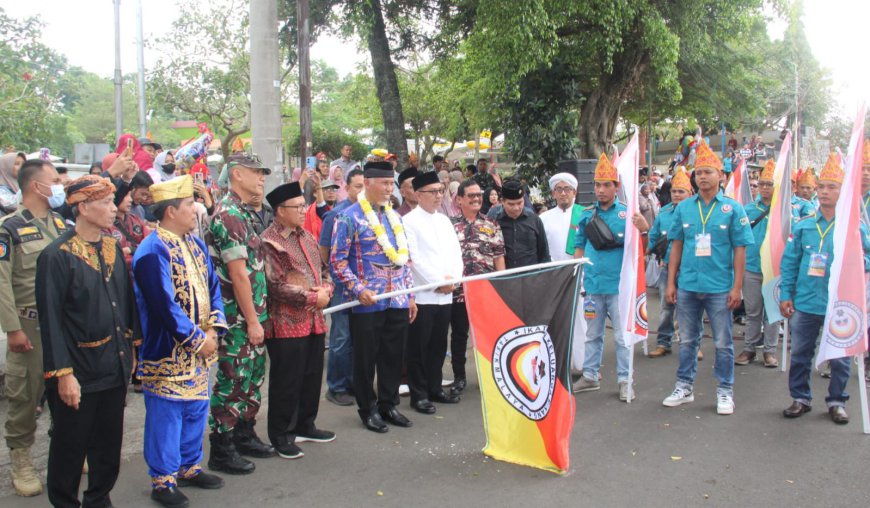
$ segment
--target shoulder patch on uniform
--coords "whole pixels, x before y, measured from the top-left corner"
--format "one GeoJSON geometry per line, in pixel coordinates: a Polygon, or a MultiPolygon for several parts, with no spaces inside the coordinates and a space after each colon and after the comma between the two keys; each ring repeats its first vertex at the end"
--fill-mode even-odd
{"type": "Polygon", "coordinates": [[[624,211],[619,211],[618,214],[618,218],[621,219],[625,219],[626,217],[626,212],[624,211]]]}
{"type": "Polygon", "coordinates": [[[2,235],[0,238],[0,261],[6,261],[10,259],[11,246],[8,236],[2,235]]]}
{"type": "Polygon", "coordinates": [[[59,231],[61,230],[65,230],[67,227],[65,223],[61,218],[55,217],[54,218],[54,223],[56,227],[59,231]]]}
{"type": "Polygon", "coordinates": [[[748,217],[745,216],[740,218],[740,224],[744,226],[749,225],[750,221],[749,221],[748,217]]]}
{"type": "Polygon", "coordinates": [[[732,211],[733,207],[729,204],[723,204],[721,208],[722,213],[728,213],[732,211]]]}

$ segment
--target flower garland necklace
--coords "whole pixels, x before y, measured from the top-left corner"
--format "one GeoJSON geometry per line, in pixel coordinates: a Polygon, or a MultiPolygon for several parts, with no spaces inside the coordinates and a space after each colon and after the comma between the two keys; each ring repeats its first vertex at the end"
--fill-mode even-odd
{"type": "Polygon", "coordinates": [[[402,224],[398,215],[389,204],[385,205],[385,214],[396,239],[397,249],[392,246],[386,232],[385,227],[381,224],[370,203],[365,198],[359,197],[358,200],[365,217],[376,236],[377,242],[381,246],[390,262],[397,266],[403,266],[409,261],[409,252],[407,242],[402,224]]]}

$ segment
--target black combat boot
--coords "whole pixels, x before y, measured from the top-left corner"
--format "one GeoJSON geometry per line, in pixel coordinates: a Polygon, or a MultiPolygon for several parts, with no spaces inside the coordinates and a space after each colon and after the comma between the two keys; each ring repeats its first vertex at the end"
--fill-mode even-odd
{"type": "Polygon", "coordinates": [[[248,422],[239,420],[234,430],[234,437],[233,442],[238,453],[242,455],[258,458],[268,458],[276,456],[276,451],[272,446],[261,441],[254,430],[254,422],[248,422]]]}
{"type": "Polygon", "coordinates": [[[213,470],[222,471],[229,474],[240,475],[251,474],[255,469],[255,464],[240,456],[234,445],[233,431],[221,434],[212,431],[209,437],[211,446],[208,467],[213,470]]]}

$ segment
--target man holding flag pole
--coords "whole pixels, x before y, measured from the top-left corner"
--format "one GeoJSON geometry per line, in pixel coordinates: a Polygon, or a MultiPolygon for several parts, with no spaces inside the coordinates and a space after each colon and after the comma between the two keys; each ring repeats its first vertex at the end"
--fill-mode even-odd
{"type": "MultiPolygon", "coordinates": [[[[818,178],[819,215],[797,222],[785,251],[781,266],[781,313],[790,319],[794,335],[789,376],[789,390],[794,402],[782,412],[786,418],[797,418],[810,411],[812,398],[810,386],[811,364],[820,330],[823,334],[816,365],[830,359],[831,373],[828,396],[825,400],[832,420],[835,424],[848,424],[849,418],[844,406],[849,397],[845,390],[850,373],[850,356],[862,355],[866,348],[866,309],[864,279],[870,247],[867,227],[860,223],[860,200],[853,190],[859,187],[860,173],[852,167],[847,174],[840,166],[837,155],[832,153],[818,178]]],[[[854,132],[847,166],[853,166],[857,158],[856,141],[854,132]]]]}
{"type": "MultiPolygon", "coordinates": [[[[582,212],[575,240],[575,258],[588,257],[591,263],[584,272],[584,288],[586,292],[583,312],[588,323],[583,375],[572,387],[574,393],[600,390],[599,374],[603,352],[606,319],[609,317],[613,326],[616,347],[617,377],[620,400],[627,401],[634,397],[629,395],[630,369],[630,351],[624,338],[619,302],[620,276],[623,264],[627,209],[616,197],[620,185],[617,170],[605,154],[601,154],[595,170],[594,183],[597,200],[596,205],[582,212]]],[[[648,226],[641,215],[635,224],[648,230],[648,226]]],[[[636,166],[633,173],[636,179],[637,171],[636,166]]],[[[637,200],[635,187],[633,197],[637,200]]]]}

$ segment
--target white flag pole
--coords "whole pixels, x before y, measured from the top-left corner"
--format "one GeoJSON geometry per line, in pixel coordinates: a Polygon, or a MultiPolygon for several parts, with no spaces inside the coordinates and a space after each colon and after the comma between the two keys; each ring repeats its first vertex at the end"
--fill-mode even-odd
{"type": "MultiPolygon", "coordinates": [[[[375,301],[383,300],[416,292],[434,289],[449,284],[460,284],[465,282],[488,279],[543,269],[573,265],[593,264],[588,259],[584,257],[585,258],[556,261],[498,271],[485,274],[468,276],[457,279],[452,279],[435,282],[421,286],[413,287],[381,294],[373,296],[375,301]]],[[[354,300],[324,309],[322,314],[326,315],[360,305],[359,300],[354,300]]]]}
{"type": "Polygon", "coordinates": [[[864,434],[870,434],[870,409],[868,406],[867,391],[865,377],[865,367],[863,354],[859,354],[854,357],[857,361],[858,367],[857,371],[859,391],[859,397],[861,408],[863,431],[864,434]]]}
{"type": "Polygon", "coordinates": [[[788,354],[789,336],[790,332],[789,327],[789,323],[788,319],[784,319],[784,328],[782,350],[780,366],[781,372],[785,372],[787,367],[788,354]]]}

